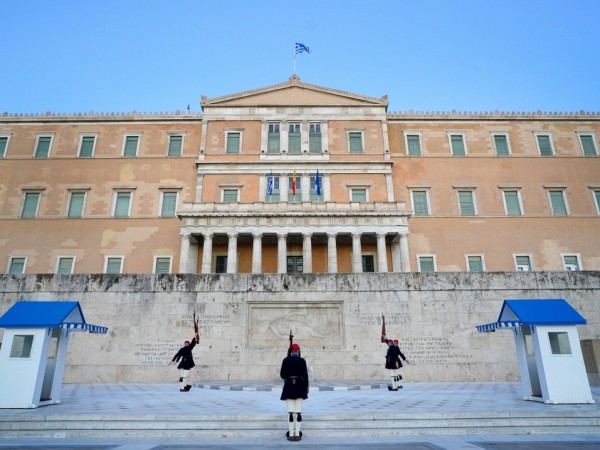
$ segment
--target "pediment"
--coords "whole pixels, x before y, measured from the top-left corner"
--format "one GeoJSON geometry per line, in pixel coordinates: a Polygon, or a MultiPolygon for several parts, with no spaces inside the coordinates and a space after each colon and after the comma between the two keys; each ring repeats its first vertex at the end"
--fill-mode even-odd
{"type": "Polygon", "coordinates": [[[314,85],[301,82],[297,75],[292,75],[288,81],[277,85],[215,98],[210,98],[203,97],[201,102],[202,108],[213,107],[278,106],[379,106],[387,108],[388,104],[387,96],[376,98],[361,95],[314,85]]]}

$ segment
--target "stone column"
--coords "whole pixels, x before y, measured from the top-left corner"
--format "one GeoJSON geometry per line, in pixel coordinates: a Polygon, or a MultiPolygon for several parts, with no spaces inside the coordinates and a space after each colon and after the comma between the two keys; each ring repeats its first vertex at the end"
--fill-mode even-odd
{"type": "Polygon", "coordinates": [[[238,264],[237,263],[237,241],[238,233],[228,233],[228,245],[227,268],[227,273],[237,273],[238,264]]]}
{"type": "Polygon", "coordinates": [[[312,273],[312,233],[303,234],[303,261],[304,273],[312,273]]]}
{"type": "Polygon", "coordinates": [[[400,239],[398,235],[391,241],[392,264],[392,272],[401,272],[402,270],[401,260],[400,247],[400,239]]]}
{"type": "Polygon", "coordinates": [[[262,260],[262,233],[254,233],[253,236],[253,241],[252,264],[252,273],[260,274],[262,270],[261,264],[262,260]]]}
{"type": "Polygon", "coordinates": [[[352,233],[352,271],[355,273],[362,273],[362,264],[361,233],[352,233]]]}
{"type": "Polygon", "coordinates": [[[328,245],[327,249],[328,253],[328,273],[338,273],[337,256],[336,237],[337,237],[336,233],[328,233],[328,245]]]}
{"type": "Polygon", "coordinates": [[[410,272],[410,260],[408,242],[408,235],[403,233],[400,237],[400,246],[401,262],[402,272],[410,272]]]}
{"type": "Polygon", "coordinates": [[[190,244],[191,236],[189,232],[182,233],[181,236],[180,258],[179,263],[179,273],[190,273],[190,244]]]}
{"type": "Polygon", "coordinates": [[[287,234],[278,234],[278,248],[277,269],[277,273],[287,273],[287,234]]]}
{"type": "Polygon", "coordinates": [[[204,240],[203,249],[202,262],[201,273],[211,273],[212,254],[213,238],[213,233],[208,233],[204,235],[204,240]]]}
{"type": "Polygon", "coordinates": [[[377,246],[378,268],[378,272],[388,272],[387,258],[386,243],[385,238],[386,240],[386,233],[377,233],[377,246]]]}

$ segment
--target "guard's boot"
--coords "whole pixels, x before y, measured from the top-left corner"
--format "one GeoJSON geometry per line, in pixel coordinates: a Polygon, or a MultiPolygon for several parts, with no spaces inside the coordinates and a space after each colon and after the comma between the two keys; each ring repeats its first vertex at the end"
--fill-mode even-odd
{"type": "Polygon", "coordinates": [[[295,440],[294,437],[294,415],[291,411],[289,414],[288,423],[288,431],[286,434],[288,440],[291,441],[295,440]]]}
{"type": "Polygon", "coordinates": [[[295,430],[295,440],[299,442],[302,438],[302,433],[300,429],[301,427],[302,421],[302,417],[301,413],[297,413],[296,415],[295,430]]]}

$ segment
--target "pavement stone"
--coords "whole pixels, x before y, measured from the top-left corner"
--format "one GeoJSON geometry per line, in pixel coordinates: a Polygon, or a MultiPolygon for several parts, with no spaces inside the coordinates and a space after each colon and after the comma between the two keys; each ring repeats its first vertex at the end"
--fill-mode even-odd
{"type": "MultiPolygon", "coordinates": [[[[284,402],[279,399],[282,383],[272,382],[197,382],[190,392],[180,393],[178,384],[64,384],[60,404],[31,409],[0,409],[0,416],[17,414],[25,419],[48,415],[98,415],[98,420],[107,415],[140,416],[212,415],[219,421],[235,415],[287,416],[284,402]]],[[[592,387],[592,394],[597,404],[553,405],[521,400],[520,383],[512,382],[418,383],[407,383],[397,392],[388,392],[386,384],[369,381],[353,382],[315,382],[303,407],[303,419],[308,422],[311,416],[403,413],[423,416],[444,413],[450,416],[487,414],[491,411],[505,411],[511,414],[534,412],[539,414],[561,412],[579,413],[598,409],[600,402],[600,387],[592,387]]],[[[268,449],[287,448],[291,445],[313,449],[422,450],[426,449],[547,450],[569,449],[580,450],[600,449],[600,426],[597,434],[565,435],[499,435],[437,436],[314,438],[307,436],[300,442],[279,441],[273,438],[239,439],[235,438],[127,439],[3,439],[0,435],[0,449],[31,450],[51,449],[72,450],[187,450],[191,449],[230,450],[235,448],[254,449],[268,449]]]]}

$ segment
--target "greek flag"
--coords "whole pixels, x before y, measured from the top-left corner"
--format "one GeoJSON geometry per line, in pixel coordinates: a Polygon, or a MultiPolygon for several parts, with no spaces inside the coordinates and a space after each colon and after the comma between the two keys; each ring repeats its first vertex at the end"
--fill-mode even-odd
{"type": "Polygon", "coordinates": [[[273,178],[272,169],[268,178],[267,191],[268,195],[272,195],[273,191],[273,178]]]}
{"type": "Polygon", "coordinates": [[[305,52],[310,53],[309,47],[301,43],[295,43],[295,54],[302,53],[300,52],[305,52]]]}

